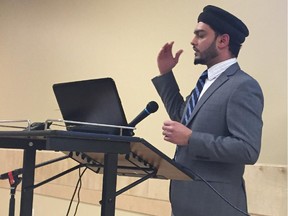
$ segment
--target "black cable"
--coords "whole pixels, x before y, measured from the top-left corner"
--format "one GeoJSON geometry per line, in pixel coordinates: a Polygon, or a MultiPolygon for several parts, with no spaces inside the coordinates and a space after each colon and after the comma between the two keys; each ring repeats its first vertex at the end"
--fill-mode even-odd
{"type": "Polygon", "coordinates": [[[85,172],[87,168],[87,166],[81,174],[80,169],[79,170],[79,178],[78,183],[79,181],[79,187],[77,195],[78,200],[77,198],[77,204],[75,209],[74,216],[76,216],[80,202],[80,193],[82,186],[82,176],[85,172]]]}
{"type": "Polygon", "coordinates": [[[241,213],[246,216],[250,216],[249,213],[246,212],[240,209],[234,205],[229,201],[221,194],[206,180],[200,175],[194,172],[190,169],[186,167],[182,167],[193,174],[191,175],[197,176],[199,178],[211,189],[223,200],[229,205],[233,208],[241,213]]]}
{"type": "Polygon", "coordinates": [[[85,168],[80,175],[80,169],[82,168],[79,168],[79,178],[78,180],[75,188],[71,199],[69,205],[66,215],[67,216],[68,216],[73,202],[75,195],[79,185],[80,183],[80,187],[78,191],[78,200],[74,215],[76,215],[78,207],[80,200],[80,192],[79,192],[81,188],[82,184],[82,177],[85,172],[87,169],[87,167],[85,167],[85,168]]]}

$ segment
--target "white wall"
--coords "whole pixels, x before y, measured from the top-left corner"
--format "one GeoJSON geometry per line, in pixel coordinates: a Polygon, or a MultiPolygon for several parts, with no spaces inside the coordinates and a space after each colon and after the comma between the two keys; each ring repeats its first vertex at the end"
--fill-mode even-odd
{"type": "Polygon", "coordinates": [[[287,70],[287,4],[286,0],[270,1],[266,0],[204,1],[192,1],[188,0],[176,1],[163,0],[159,1],[148,0],[144,1],[127,0],[121,1],[106,0],[82,1],[73,0],[69,1],[48,0],[44,1],[29,0],[21,1],[0,0],[0,71],[1,75],[0,86],[0,119],[30,119],[34,121],[43,121],[48,118],[61,117],[51,87],[54,83],[67,81],[107,77],[112,77],[118,86],[128,121],[132,120],[146,105],[151,100],[155,100],[161,104],[159,111],[138,125],[137,135],[142,136],[168,154],[172,155],[174,151],[174,146],[164,142],[161,135],[161,126],[167,115],[155,90],[151,83],[150,79],[158,74],[156,63],[156,56],[161,47],[165,42],[175,40],[175,50],[183,47],[184,53],[175,72],[184,95],[188,95],[194,84],[195,80],[204,68],[193,65],[193,53],[190,44],[196,22],[196,18],[206,4],[214,4],[224,8],[241,17],[250,29],[250,34],[240,53],[239,62],[243,69],[256,78],[260,83],[264,91],[265,99],[263,145],[260,160],[262,162],[286,164],[287,124],[287,70]]]}
{"type": "Polygon", "coordinates": [[[188,94],[193,87],[195,80],[204,68],[193,65],[193,53],[190,44],[196,22],[196,18],[206,4],[214,4],[224,8],[241,17],[250,29],[250,34],[240,53],[239,62],[243,69],[256,78],[263,88],[265,99],[263,144],[260,162],[286,164],[287,122],[287,6],[286,0],[270,1],[266,0],[202,1],[192,1],[188,0],[176,1],[163,0],[159,1],[148,0],[144,1],[127,0],[121,1],[106,0],[82,1],[73,0],[69,1],[48,0],[44,1],[28,0],[20,1],[0,0],[0,71],[1,75],[0,86],[0,119],[30,119],[34,121],[43,121],[48,118],[61,117],[51,88],[52,84],[59,82],[105,77],[112,77],[118,86],[128,121],[132,120],[146,105],[151,100],[155,100],[161,104],[159,111],[138,125],[137,135],[147,139],[166,153],[172,155],[174,151],[174,146],[164,142],[161,135],[161,126],[167,115],[155,90],[151,83],[150,79],[158,74],[156,63],[156,56],[161,47],[165,42],[175,40],[175,50],[183,47],[184,53],[175,72],[184,95],[188,94]]]}

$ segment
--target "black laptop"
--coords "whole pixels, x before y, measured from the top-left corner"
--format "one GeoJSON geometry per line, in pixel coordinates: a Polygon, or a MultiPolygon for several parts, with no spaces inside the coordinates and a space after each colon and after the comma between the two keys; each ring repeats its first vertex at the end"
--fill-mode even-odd
{"type": "MultiPolygon", "coordinates": [[[[53,90],[56,97],[62,116],[64,120],[82,122],[122,126],[127,126],[127,122],[122,105],[114,80],[111,78],[103,78],[99,79],[95,79],[61,83],[53,84],[53,90]]],[[[120,128],[77,124],[66,123],[67,130],[75,131],[110,134],[120,135],[120,128]]]]}

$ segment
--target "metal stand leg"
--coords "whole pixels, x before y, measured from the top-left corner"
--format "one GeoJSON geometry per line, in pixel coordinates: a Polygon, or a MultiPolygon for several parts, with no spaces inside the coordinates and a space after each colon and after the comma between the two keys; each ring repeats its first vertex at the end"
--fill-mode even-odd
{"type": "MultiPolygon", "coordinates": [[[[33,190],[26,190],[26,188],[34,184],[35,164],[36,153],[36,149],[32,147],[24,150],[23,159],[23,175],[22,182],[21,199],[20,216],[30,216],[32,215],[33,203],[33,190]]],[[[30,144],[33,145],[33,143],[30,144]]]]}
{"type": "Polygon", "coordinates": [[[114,216],[115,214],[115,207],[116,193],[117,173],[117,166],[118,154],[105,154],[104,159],[104,167],[103,184],[102,197],[101,216],[114,216]]]}

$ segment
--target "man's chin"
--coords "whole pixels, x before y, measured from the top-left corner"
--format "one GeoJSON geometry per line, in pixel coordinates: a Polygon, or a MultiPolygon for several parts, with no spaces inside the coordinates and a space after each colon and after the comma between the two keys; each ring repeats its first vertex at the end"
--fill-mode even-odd
{"type": "Polygon", "coordinates": [[[198,58],[200,59],[196,58],[194,60],[194,65],[202,64],[206,64],[205,63],[203,60],[203,59],[198,58]]]}

